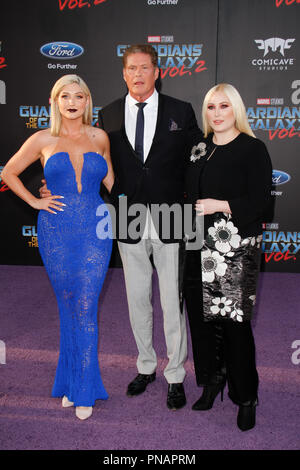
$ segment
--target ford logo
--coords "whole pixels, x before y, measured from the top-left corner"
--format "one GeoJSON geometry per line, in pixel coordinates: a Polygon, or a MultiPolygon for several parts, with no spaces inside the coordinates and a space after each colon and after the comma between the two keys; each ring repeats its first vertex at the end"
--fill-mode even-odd
{"type": "Polygon", "coordinates": [[[43,45],[40,49],[41,54],[49,58],[56,59],[72,59],[78,57],[83,54],[84,50],[80,45],[69,42],[61,41],[59,42],[54,42],[43,45]]]}
{"type": "Polygon", "coordinates": [[[291,176],[285,172],[277,170],[273,170],[272,177],[272,184],[275,185],[280,185],[288,182],[291,178],[291,176]]]}

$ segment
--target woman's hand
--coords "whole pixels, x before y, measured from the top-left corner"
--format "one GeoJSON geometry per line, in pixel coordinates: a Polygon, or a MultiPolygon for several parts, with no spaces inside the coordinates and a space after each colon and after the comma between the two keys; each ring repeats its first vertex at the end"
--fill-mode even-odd
{"type": "Polygon", "coordinates": [[[228,201],[220,200],[209,198],[205,199],[199,199],[197,200],[195,205],[195,209],[198,215],[209,215],[213,214],[217,212],[223,212],[231,214],[230,205],[229,207],[228,201]]]}
{"type": "Polygon", "coordinates": [[[56,195],[54,196],[50,196],[41,198],[41,199],[37,198],[30,204],[31,206],[32,207],[38,210],[43,210],[47,211],[51,213],[57,214],[58,213],[54,210],[63,211],[62,206],[66,206],[67,205],[63,203],[56,200],[56,199],[63,198],[63,196],[56,195]]]}

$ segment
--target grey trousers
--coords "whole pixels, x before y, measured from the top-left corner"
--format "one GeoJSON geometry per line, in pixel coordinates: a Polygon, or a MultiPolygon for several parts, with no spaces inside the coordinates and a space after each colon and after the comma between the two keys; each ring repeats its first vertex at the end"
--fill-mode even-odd
{"type": "Polygon", "coordinates": [[[168,363],[164,371],[164,375],[168,383],[182,383],[186,374],[184,366],[187,355],[187,337],[185,313],[180,313],[178,290],[178,243],[163,244],[159,239],[147,238],[135,244],[118,243],[119,250],[123,266],[131,326],[138,349],[137,368],[140,374],[152,374],[157,368],[157,357],[152,344],[153,328],[152,287],[152,278],[153,268],[149,257],[152,253],[158,276],[160,293],[160,298],[163,314],[164,331],[167,349],[168,363]]]}

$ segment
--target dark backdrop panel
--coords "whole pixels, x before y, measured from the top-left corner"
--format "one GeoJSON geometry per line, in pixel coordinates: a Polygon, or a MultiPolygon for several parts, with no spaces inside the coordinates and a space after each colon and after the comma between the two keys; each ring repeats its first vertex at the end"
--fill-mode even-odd
{"type": "MultiPolygon", "coordinates": [[[[0,107],[1,130],[4,134],[0,165],[1,167],[31,133],[48,125],[49,119],[49,96],[51,87],[60,76],[69,73],[76,73],[86,80],[92,92],[95,114],[99,108],[127,92],[122,75],[122,55],[126,46],[136,43],[149,43],[158,48],[162,73],[161,80],[161,91],[192,102],[198,116],[204,91],[215,82],[217,20],[218,0],[206,0],[199,2],[192,0],[179,1],[177,5],[161,5],[142,0],[108,0],[104,2],[48,1],[33,0],[29,3],[21,2],[5,8],[5,14],[1,19],[2,47],[1,54],[5,55],[7,67],[0,69],[1,78],[7,85],[6,105],[0,107]],[[41,54],[40,49],[44,44],[67,40],[84,48],[84,53],[77,58],[63,59],[48,58],[41,54]]],[[[17,198],[8,190],[1,193],[1,220],[5,220],[1,244],[6,248],[1,254],[1,264],[41,264],[36,241],[36,212],[17,198]]],[[[36,164],[25,172],[22,178],[33,192],[37,193],[42,175],[41,165],[36,164]]],[[[111,264],[120,263],[115,249],[111,264]]]]}
{"type": "Polygon", "coordinates": [[[265,142],[271,156],[274,170],[289,174],[277,173],[274,177],[273,195],[276,199],[273,223],[266,221],[263,246],[266,270],[277,271],[300,271],[300,260],[298,250],[300,250],[300,213],[298,209],[300,172],[299,157],[300,115],[299,101],[300,96],[299,45],[300,41],[299,30],[299,4],[290,2],[276,2],[272,0],[252,0],[234,1],[220,0],[219,20],[217,82],[229,82],[236,86],[244,99],[250,123],[256,136],[265,142]]]}
{"type": "MultiPolygon", "coordinates": [[[[33,132],[49,126],[49,94],[54,82],[61,76],[68,73],[76,73],[86,80],[92,92],[95,120],[99,108],[127,92],[122,76],[122,54],[126,46],[135,43],[151,43],[157,48],[160,59],[162,92],[191,102],[201,125],[200,114],[201,105],[205,92],[217,82],[226,81],[235,85],[240,91],[246,105],[250,122],[256,135],[266,143],[272,158],[274,169],[284,173],[274,175],[276,205],[273,225],[266,221],[264,232],[265,269],[273,271],[300,271],[298,248],[299,212],[297,208],[297,188],[299,176],[296,147],[299,137],[299,116],[300,78],[297,60],[298,46],[299,3],[274,0],[169,0],[33,0],[29,2],[17,1],[0,6],[0,115],[1,137],[0,168],[33,132]],[[44,44],[64,41],[79,45],[83,53],[76,57],[68,55],[66,59],[45,56],[39,51],[44,44]]],[[[0,264],[41,264],[36,237],[36,212],[12,194],[0,180],[1,251],[0,264]]],[[[40,164],[36,163],[21,176],[30,190],[37,194],[43,174],[40,164]]],[[[115,249],[111,265],[119,265],[119,258],[115,249]]]]}

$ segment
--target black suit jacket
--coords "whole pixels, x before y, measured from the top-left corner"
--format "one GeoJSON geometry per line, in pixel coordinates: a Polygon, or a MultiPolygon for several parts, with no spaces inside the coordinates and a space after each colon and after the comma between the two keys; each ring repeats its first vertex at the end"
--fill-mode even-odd
{"type": "MultiPolygon", "coordinates": [[[[105,107],[99,112],[98,125],[108,133],[111,147],[111,156],[117,182],[111,193],[116,197],[116,190],[127,196],[126,205],[123,198],[119,197],[119,210],[122,205],[134,209],[133,204],[142,204],[151,208],[159,205],[166,204],[170,207],[174,204],[184,204],[184,175],[192,147],[202,137],[202,133],[197,124],[194,112],[190,104],[163,94],[159,94],[157,123],[152,145],[147,158],[143,164],[127,139],[125,128],[125,97],[117,100],[105,107]]],[[[175,230],[175,223],[171,216],[170,230],[167,234],[161,218],[158,220],[154,219],[155,226],[161,240],[166,243],[178,240],[178,226],[175,230]]],[[[117,238],[122,241],[132,243],[139,241],[140,237],[135,238],[129,233],[124,234],[124,219],[121,228],[118,224],[117,238]]],[[[126,219],[126,228],[138,217],[132,216],[126,219]]],[[[141,218],[140,235],[143,231],[143,222],[141,218]]]]}

